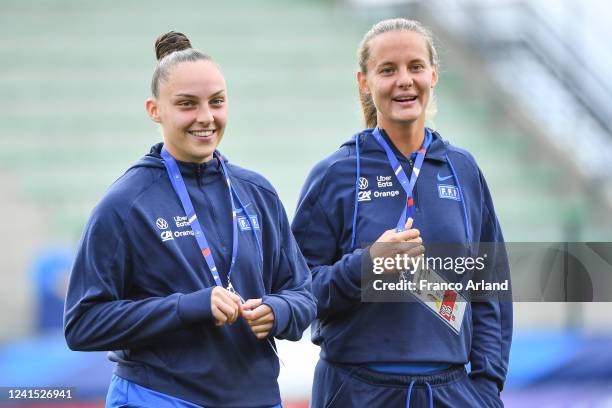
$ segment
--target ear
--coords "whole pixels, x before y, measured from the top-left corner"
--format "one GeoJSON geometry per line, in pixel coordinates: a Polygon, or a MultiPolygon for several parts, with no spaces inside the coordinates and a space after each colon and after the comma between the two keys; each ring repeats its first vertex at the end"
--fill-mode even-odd
{"type": "Polygon", "coordinates": [[[154,98],[148,98],[146,101],[146,109],[149,116],[154,122],[159,123],[160,123],[160,120],[158,112],[157,100],[154,98]]]}
{"type": "Polygon", "coordinates": [[[431,86],[432,88],[436,86],[438,79],[438,66],[436,65],[434,65],[432,71],[432,79],[431,86]]]}
{"type": "Polygon", "coordinates": [[[369,94],[370,92],[369,85],[368,87],[366,76],[363,72],[359,71],[357,73],[357,79],[359,88],[361,92],[365,94],[369,94]]]}

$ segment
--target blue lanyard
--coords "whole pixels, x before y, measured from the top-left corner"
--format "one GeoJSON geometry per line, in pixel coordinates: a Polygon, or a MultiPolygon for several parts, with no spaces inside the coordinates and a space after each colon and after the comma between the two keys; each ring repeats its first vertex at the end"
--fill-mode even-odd
{"type": "MultiPolygon", "coordinates": [[[[205,234],[199,221],[188,193],[183,179],[175,159],[163,146],[162,148],[161,155],[172,185],[174,190],[179,198],[199,246],[202,254],[217,286],[223,286],[205,234]]],[[[236,209],[234,199],[235,194],[246,217],[252,231],[255,235],[260,255],[260,259],[263,256],[255,228],[245,208],[231,184],[228,171],[221,155],[217,150],[214,154],[217,157],[222,167],[230,198],[232,213],[233,234],[232,247],[232,255],[229,270],[227,274],[227,278],[228,282],[227,289],[231,291],[235,292],[231,282],[231,274],[236,261],[238,250],[238,230],[236,209]]]]}
{"type": "MultiPolygon", "coordinates": [[[[162,146],[161,155],[173,188],[179,198],[205,260],[217,286],[223,287],[218,271],[211,253],[209,245],[194,209],[181,174],[176,161],[166,149],[162,146]]],[[[232,256],[227,278],[228,282],[227,289],[240,297],[241,303],[245,303],[242,297],[233,286],[231,280],[231,274],[236,261],[238,250],[238,233],[237,216],[234,198],[235,195],[254,235],[258,249],[260,260],[263,264],[263,250],[253,222],[239,196],[232,185],[229,176],[229,172],[219,151],[215,151],[214,154],[220,162],[228,189],[232,210],[233,235],[232,248],[232,256]]],[[[272,341],[268,337],[267,341],[280,362],[284,365],[272,341]]]]}
{"type": "Polygon", "coordinates": [[[413,190],[420,172],[427,150],[431,143],[431,137],[427,128],[425,128],[425,135],[422,146],[416,153],[416,158],[413,167],[410,179],[407,176],[392,150],[382,135],[380,130],[377,126],[374,130],[373,134],[378,143],[382,146],[386,153],[390,165],[393,171],[407,195],[406,204],[398,221],[396,232],[404,231],[406,222],[408,217],[414,218],[414,209],[413,190]]]}

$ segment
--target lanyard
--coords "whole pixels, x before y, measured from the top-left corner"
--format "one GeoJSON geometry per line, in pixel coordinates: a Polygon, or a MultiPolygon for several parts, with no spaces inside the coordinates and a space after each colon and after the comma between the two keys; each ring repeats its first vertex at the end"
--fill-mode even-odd
{"type": "MultiPolygon", "coordinates": [[[[195,211],[176,161],[164,146],[161,151],[162,158],[174,190],[179,198],[199,246],[202,254],[217,286],[223,286],[205,234],[195,212],[195,211]]],[[[228,171],[221,155],[218,151],[214,152],[221,164],[228,189],[232,210],[233,235],[232,246],[232,255],[229,270],[227,274],[228,285],[227,289],[235,292],[231,282],[231,274],[236,261],[238,250],[238,232],[236,208],[234,201],[234,196],[235,192],[231,184],[228,171]]],[[[255,228],[242,203],[240,203],[243,211],[250,225],[252,231],[256,234],[255,228]]]]}
{"type": "MultiPolygon", "coordinates": [[[[220,278],[205,235],[194,209],[183,179],[175,159],[171,155],[164,146],[162,147],[161,154],[172,185],[179,198],[205,260],[217,286],[223,286],[220,278]]],[[[238,249],[238,235],[237,216],[234,198],[235,195],[255,237],[261,262],[263,262],[263,253],[255,227],[239,196],[232,186],[227,168],[220,152],[216,151],[214,153],[220,162],[228,189],[232,210],[233,235],[232,250],[232,256],[227,278],[228,281],[227,290],[236,294],[240,297],[241,303],[244,303],[244,299],[234,288],[231,281],[231,274],[236,261],[238,249]]],[[[283,366],[285,366],[277,351],[272,341],[268,337],[267,341],[275,354],[283,366]]]]}
{"type": "Polygon", "coordinates": [[[390,165],[393,171],[407,195],[406,204],[399,219],[396,229],[397,232],[404,231],[406,222],[408,217],[414,218],[414,213],[413,190],[420,172],[427,150],[431,142],[431,137],[427,128],[425,130],[425,135],[422,146],[416,153],[416,158],[413,167],[410,179],[407,176],[392,150],[382,135],[378,127],[374,130],[373,134],[378,143],[382,146],[386,153],[390,165]]]}

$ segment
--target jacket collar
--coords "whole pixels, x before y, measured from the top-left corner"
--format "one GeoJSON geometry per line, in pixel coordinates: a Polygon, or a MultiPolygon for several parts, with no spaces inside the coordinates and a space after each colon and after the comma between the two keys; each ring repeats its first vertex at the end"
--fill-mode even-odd
{"type": "MultiPolygon", "coordinates": [[[[222,173],[222,167],[218,157],[213,157],[212,159],[202,164],[187,162],[176,160],[183,177],[193,177],[198,178],[214,176],[222,173]]],[[[150,167],[163,169],[166,170],[161,156],[161,150],[163,146],[163,143],[159,143],[151,147],[150,152],[138,161],[133,167],[150,167]]],[[[228,161],[224,154],[223,159],[226,164],[228,161]]]]}
{"type": "MultiPolygon", "coordinates": [[[[431,129],[432,137],[432,142],[426,154],[425,159],[445,162],[447,161],[446,156],[448,146],[448,142],[441,137],[439,133],[431,129]]],[[[376,152],[384,152],[383,148],[378,143],[372,134],[374,129],[373,128],[369,128],[362,131],[356,135],[359,139],[360,154],[364,154],[376,152]]],[[[382,133],[385,138],[396,155],[401,158],[404,157],[390,140],[384,131],[382,133]]],[[[353,138],[343,144],[342,146],[348,146],[355,145],[355,138],[353,138]]]]}

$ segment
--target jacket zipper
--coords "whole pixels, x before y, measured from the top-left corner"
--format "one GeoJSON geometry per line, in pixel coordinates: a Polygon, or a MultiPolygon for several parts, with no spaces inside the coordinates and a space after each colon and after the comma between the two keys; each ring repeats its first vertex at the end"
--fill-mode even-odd
{"type": "Polygon", "coordinates": [[[201,177],[202,175],[202,165],[200,164],[196,164],[196,176],[198,187],[202,187],[201,177]]]}

